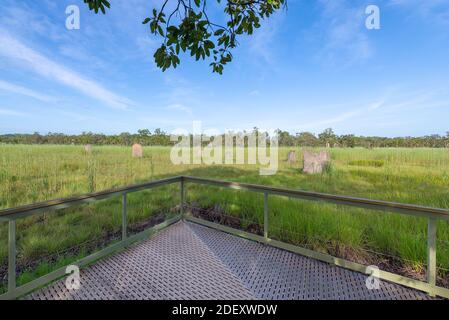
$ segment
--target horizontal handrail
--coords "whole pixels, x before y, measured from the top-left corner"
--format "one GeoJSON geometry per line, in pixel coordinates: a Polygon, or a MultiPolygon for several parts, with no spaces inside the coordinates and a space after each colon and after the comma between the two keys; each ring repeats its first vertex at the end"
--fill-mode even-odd
{"type": "Polygon", "coordinates": [[[438,219],[449,220],[449,210],[445,209],[422,206],[392,202],[345,196],[336,195],[298,190],[289,189],[252,184],[232,182],[203,178],[183,176],[184,181],[198,184],[209,185],[234,189],[245,190],[262,193],[267,193],[275,195],[302,199],[323,201],[352,206],[377,210],[383,210],[397,212],[404,214],[436,218],[438,219]]]}
{"type": "Polygon", "coordinates": [[[129,193],[183,181],[199,184],[216,186],[234,189],[238,189],[289,197],[310,200],[317,200],[358,207],[380,210],[392,211],[410,215],[415,215],[440,219],[449,220],[449,210],[445,209],[416,205],[353,197],[298,190],[244,183],[232,182],[212,179],[187,176],[177,176],[174,177],[123,187],[96,192],[68,198],[52,200],[8,209],[0,210],[0,220],[4,219],[7,220],[19,218],[28,215],[47,210],[56,210],[80,204],[103,199],[119,195],[125,193],[129,193]]]}
{"type": "Polygon", "coordinates": [[[177,176],[169,178],[153,181],[145,183],[111,189],[98,192],[90,193],[68,198],[58,199],[12,208],[0,210],[0,221],[21,218],[44,211],[52,211],[65,208],[84,203],[87,203],[120,195],[125,193],[129,193],[157,187],[168,184],[178,183],[182,180],[182,176],[177,176]]]}

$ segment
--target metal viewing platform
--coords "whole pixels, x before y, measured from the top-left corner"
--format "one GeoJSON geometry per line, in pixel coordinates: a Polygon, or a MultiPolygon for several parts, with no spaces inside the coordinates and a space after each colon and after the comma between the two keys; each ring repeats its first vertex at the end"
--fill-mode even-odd
{"type": "Polygon", "coordinates": [[[242,299],[429,299],[436,296],[449,298],[449,289],[436,285],[437,265],[436,261],[437,225],[439,220],[449,221],[449,210],[444,209],[288,189],[183,176],[166,179],[63,199],[58,199],[0,211],[0,221],[8,224],[8,283],[6,293],[0,295],[0,299],[242,299]],[[428,219],[426,282],[382,270],[378,270],[377,277],[381,279],[379,290],[366,287],[366,279],[374,272],[368,266],[270,238],[268,198],[272,195],[311,201],[320,201],[361,208],[377,210],[384,214],[391,213],[409,215],[428,219]],[[27,217],[42,214],[50,214],[61,209],[119,196],[122,200],[121,223],[121,239],[73,263],[81,269],[81,289],[68,291],[65,287],[66,267],[62,267],[22,285],[17,285],[16,221],[27,217]],[[263,229],[258,235],[196,217],[186,212],[185,195],[189,185],[200,185],[254,192],[263,195],[263,229]],[[179,212],[172,218],[132,235],[127,233],[127,194],[143,190],[157,188],[166,185],[179,185],[179,212]]]}
{"type": "Polygon", "coordinates": [[[81,271],[81,286],[79,290],[67,290],[64,278],[45,288],[32,293],[26,299],[77,300],[93,300],[100,299],[129,300],[144,299],[185,300],[208,299],[226,300],[243,299],[273,299],[277,300],[292,299],[310,300],[315,299],[389,299],[429,299],[428,295],[422,292],[384,281],[380,281],[380,288],[369,290],[366,285],[366,275],[322,262],[293,253],[245,239],[193,223],[180,221],[170,226],[151,238],[102,260],[86,268],[81,271]]]}

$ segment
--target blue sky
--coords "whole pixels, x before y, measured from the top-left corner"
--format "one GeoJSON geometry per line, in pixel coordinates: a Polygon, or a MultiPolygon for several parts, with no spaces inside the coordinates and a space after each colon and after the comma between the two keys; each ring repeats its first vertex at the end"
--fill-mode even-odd
{"type": "MultiPolygon", "coordinates": [[[[266,130],[281,128],[292,132],[309,131],[317,133],[330,126],[339,134],[353,133],[363,135],[401,136],[437,133],[444,134],[449,128],[449,2],[445,0],[351,0],[288,0],[288,10],[279,12],[269,20],[251,37],[240,39],[240,46],[234,53],[234,61],[226,67],[223,77],[212,73],[208,62],[195,62],[183,55],[179,69],[163,72],[156,68],[152,55],[160,40],[152,36],[141,22],[160,1],[150,0],[112,0],[112,7],[107,15],[95,15],[87,10],[81,0],[45,0],[31,1],[1,0],[0,5],[0,133],[64,132],[73,133],[88,131],[107,133],[134,132],[141,128],[172,130],[182,128],[191,131],[193,121],[202,121],[203,129],[246,129],[256,126],[266,130]],[[81,29],[68,31],[65,27],[66,6],[76,3],[81,9],[81,29]],[[365,7],[370,4],[379,5],[381,14],[381,30],[365,29],[365,7]]],[[[210,1],[211,13],[220,20],[220,9],[210,1]]]]}

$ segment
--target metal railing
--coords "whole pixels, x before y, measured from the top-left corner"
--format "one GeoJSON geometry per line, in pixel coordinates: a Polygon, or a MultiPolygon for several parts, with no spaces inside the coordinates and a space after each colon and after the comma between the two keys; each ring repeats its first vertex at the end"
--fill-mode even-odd
{"type": "Polygon", "coordinates": [[[80,204],[89,203],[116,196],[122,196],[122,237],[121,241],[80,260],[74,264],[83,266],[123,248],[136,241],[144,239],[153,233],[174,223],[182,218],[256,241],[360,272],[371,275],[373,270],[366,266],[326,254],[317,252],[275,240],[269,238],[269,208],[268,204],[269,196],[273,195],[315,201],[322,201],[368,209],[379,210],[428,218],[427,247],[427,282],[421,281],[380,270],[377,274],[379,278],[427,292],[432,296],[436,295],[449,298],[449,289],[443,288],[436,285],[436,235],[438,219],[449,221],[449,210],[422,206],[375,200],[280,188],[252,184],[231,182],[187,176],[179,176],[147,183],[87,194],[81,196],[44,202],[0,211],[0,222],[5,221],[9,222],[8,250],[9,254],[8,265],[8,292],[0,297],[4,299],[16,298],[65,275],[65,268],[59,269],[19,287],[16,286],[16,220],[32,215],[65,208],[80,204]],[[186,214],[185,209],[186,190],[189,183],[193,184],[214,186],[239,190],[245,190],[263,194],[264,202],[264,220],[263,236],[256,235],[201,219],[186,214]],[[127,236],[127,194],[175,183],[180,183],[180,214],[154,227],[150,228],[132,236],[127,236]]]}

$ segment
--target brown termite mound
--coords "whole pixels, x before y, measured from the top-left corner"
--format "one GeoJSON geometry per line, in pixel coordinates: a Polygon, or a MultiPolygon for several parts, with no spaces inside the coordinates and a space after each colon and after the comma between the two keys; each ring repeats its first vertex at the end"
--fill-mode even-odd
{"type": "Polygon", "coordinates": [[[137,144],[133,144],[132,149],[132,157],[135,158],[142,158],[143,156],[143,149],[141,145],[136,143],[137,144]]]}
{"type": "Polygon", "coordinates": [[[322,151],[318,153],[311,152],[305,150],[303,156],[303,172],[309,174],[313,174],[322,173],[326,166],[330,165],[330,153],[326,151],[322,151]]]}

